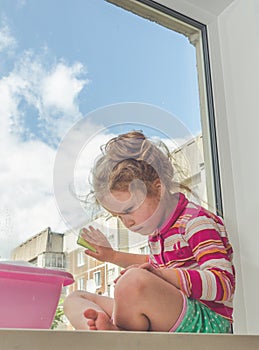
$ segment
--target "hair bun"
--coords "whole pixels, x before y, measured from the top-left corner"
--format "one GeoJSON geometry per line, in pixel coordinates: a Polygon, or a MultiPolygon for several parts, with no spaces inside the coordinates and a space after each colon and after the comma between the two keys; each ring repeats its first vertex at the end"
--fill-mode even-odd
{"type": "Polygon", "coordinates": [[[106,145],[104,151],[109,157],[111,159],[115,161],[119,161],[130,158],[137,159],[142,159],[141,155],[145,147],[144,143],[147,139],[143,133],[139,131],[131,131],[130,133],[124,134],[119,135],[110,140],[106,145]]]}

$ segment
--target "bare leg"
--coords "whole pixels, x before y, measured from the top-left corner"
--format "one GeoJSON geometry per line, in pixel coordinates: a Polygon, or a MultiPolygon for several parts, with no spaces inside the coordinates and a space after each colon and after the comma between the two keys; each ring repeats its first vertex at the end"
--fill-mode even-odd
{"type": "Polygon", "coordinates": [[[64,304],[64,312],[66,316],[74,328],[80,330],[86,330],[92,328],[88,324],[88,320],[84,314],[85,310],[90,309],[95,310],[101,312],[105,315],[110,319],[112,314],[114,301],[112,298],[83,291],[77,291],[72,293],[65,299],[64,304]]]}
{"type": "Polygon", "coordinates": [[[132,268],[123,275],[118,281],[115,288],[115,295],[113,315],[114,317],[114,324],[111,322],[110,317],[101,310],[91,309],[86,310],[84,314],[88,319],[89,328],[93,330],[100,329],[114,330],[151,331],[161,331],[167,332],[176,322],[182,310],[183,304],[183,298],[181,292],[172,285],[148,271],[136,268],[132,268]]]}

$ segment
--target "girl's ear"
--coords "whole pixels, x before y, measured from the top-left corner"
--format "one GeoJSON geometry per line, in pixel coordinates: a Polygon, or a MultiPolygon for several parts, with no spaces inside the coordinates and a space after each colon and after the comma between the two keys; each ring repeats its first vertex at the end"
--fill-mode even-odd
{"type": "Polygon", "coordinates": [[[153,188],[156,194],[157,192],[160,196],[164,194],[165,190],[165,188],[163,184],[161,183],[160,179],[155,179],[157,180],[154,180],[153,184],[153,188]]]}
{"type": "Polygon", "coordinates": [[[160,179],[158,178],[154,180],[153,185],[154,187],[158,189],[159,188],[161,188],[161,184],[162,186],[160,179]]]}

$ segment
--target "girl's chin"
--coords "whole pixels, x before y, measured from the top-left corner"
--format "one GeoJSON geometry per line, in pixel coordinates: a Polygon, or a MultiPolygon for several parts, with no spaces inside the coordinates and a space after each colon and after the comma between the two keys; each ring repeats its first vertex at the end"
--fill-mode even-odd
{"type": "Polygon", "coordinates": [[[144,236],[149,236],[154,234],[154,228],[153,230],[145,227],[140,227],[142,228],[132,229],[132,232],[137,233],[144,236]]]}

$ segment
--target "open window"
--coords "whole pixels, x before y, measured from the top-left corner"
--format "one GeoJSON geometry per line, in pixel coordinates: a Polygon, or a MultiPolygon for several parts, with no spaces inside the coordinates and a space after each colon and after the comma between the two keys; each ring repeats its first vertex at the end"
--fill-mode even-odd
{"type": "MultiPolygon", "coordinates": [[[[20,201],[13,202],[14,195],[11,191],[7,197],[11,199],[0,213],[10,228],[19,228],[19,222],[14,218],[17,213],[20,222],[27,222],[18,236],[19,241],[12,241],[13,260],[28,260],[28,250],[34,262],[39,261],[40,254],[50,261],[53,268],[66,268],[77,274],[77,267],[86,266],[85,275],[81,277],[82,271],[75,278],[81,287],[85,288],[91,271],[97,268],[92,260],[86,259],[81,251],[76,255],[78,249],[75,232],[69,226],[65,227],[62,220],[70,208],[73,213],[73,208],[61,207],[62,219],[47,199],[54,199],[54,194],[49,192],[49,185],[52,180],[52,162],[59,144],[78,121],[74,117],[77,112],[80,119],[88,115],[91,121],[86,148],[86,159],[82,151],[82,167],[90,164],[100,146],[106,141],[108,136],[120,133],[130,129],[142,129],[151,137],[172,138],[168,128],[173,125],[179,127],[180,132],[172,148],[172,152],[177,162],[185,164],[187,159],[189,168],[185,181],[212,210],[223,213],[221,197],[213,100],[210,76],[210,68],[206,26],[169,8],[151,0],[110,0],[89,2],[81,1],[71,7],[66,7],[66,12],[76,16],[82,15],[80,25],[73,28],[75,37],[81,30],[87,16],[91,17],[91,6],[97,8],[96,16],[102,13],[97,22],[99,31],[95,28],[91,35],[96,35],[96,40],[91,41],[92,50],[82,49],[83,55],[68,34],[62,38],[68,47],[74,47],[74,56],[67,59],[88,63],[88,52],[96,52],[96,56],[89,56],[88,71],[92,82],[88,84],[80,75],[83,63],[68,66],[65,59],[61,59],[56,67],[54,62],[49,70],[39,60],[40,54],[35,58],[29,50],[24,53],[24,62],[18,62],[15,70],[5,74],[1,79],[1,88],[7,83],[14,84],[14,77],[18,77],[17,91],[19,103],[10,109],[10,125],[18,126],[9,141],[15,141],[10,148],[22,159],[31,154],[28,160],[18,170],[14,168],[12,176],[25,172],[25,178],[18,178],[19,184],[7,183],[6,189],[13,188],[20,201]],[[49,227],[49,235],[53,241],[57,232],[64,233],[62,237],[62,251],[56,246],[47,245],[44,231],[45,227],[49,227]],[[61,88],[64,81],[67,90],[72,84],[81,94],[75,92],[71,101],[61,88]],[[39,254],[33,247],[33,236],[41,240],[39,254]],[[19,124],[17,117],[37,115],[31,122],[25,119],[19,124]],[[60,94],[54,94],[58,76],[62,78],[59,81],[60,94]],[[35,68],[32,72],[22,70],[25,66],[35,68]],[[36,180],[30,177],[35,168],[37,172],[36,180]],[[36,187],[40,195],[34,203],[36,187]],[[15,139],[19,129],[25,132],[15,139]],[[38,224],[42,225],[37,232],[33,231],[38,224]],[[83,8],[79,11],[73,12],[78,6],[83,8]],[[42,173],[47,177],[46,187],[42,173]],[[20,87],[24,83],[24,94],[20,87]],[[40,156],[33,153],[38,149],[40,156]],[[42,168],[43,159],[47,166],[42,168]],[[45,74],[47,79],[40,80],[45,74]],[[34,87],[40,81],[42,85],[34,87]],[[36,203],[45,204],[38,207],[36,203]],[[20,125],[27,125],[24,129],[20,125]],[[15,115],[16,109],[20,112],[15,115]],[[84,6],[90,6],[87,10],[84,6]]],[[[147,253],[147,248],[142,239],[133,241],[129,233],[124,230],[116,220],[112,223],[105,217],[98,216],[98,222],[103,227],[109,223],[108,233],[116,246],[126,251],[147,253]],[[115,235],[113,227],[123,233],[120,237],[115,235]]],[[[104,294],[112,295],[111,284],[119,271],[108,264],[104,264],[102,272],[95,272],[93,278],[104,294]]],[[[74,201],[69,180],[58,205],[74,201]],[[71,197],[63,198],[64,193],[71,197]]],[[[57,172],[63,179],[53,176],[57,184],[62,184],[66,171],[57,172]]],[[[75,192],[86,191],[80,177],[75,192]]],[[[82,47],[89,37],[89,32],[84,27],[86,39],[81,41],[82,47]]],[[[48,20],[52,12],[41,12],[48,20]]],[[[52,1],[46,1],[40,6],[51,6],[52,1]]],[[[79,176],[81,174],[80,159],[77,163],[79,176]]],[[[70,218],[65,217],[65,223],[72,224],[70,218]]],[[[63,9],[58,8],[56,14],[60,15],[63,9]]],[[[83,180],[87,179],[88,174],[83,172],[83,180]]],[[[86,223],[93,219],[85,217],[86,223]]],[[[64,31],[67,26],[64,20],[64,31]]],[[[12,102],[16,102],[16,94],[12,102]]],[[[81,147],[76,155],[81,152],[81,147]]],[[[37,32],[37,26],[33,29],[37,32]]]]}

